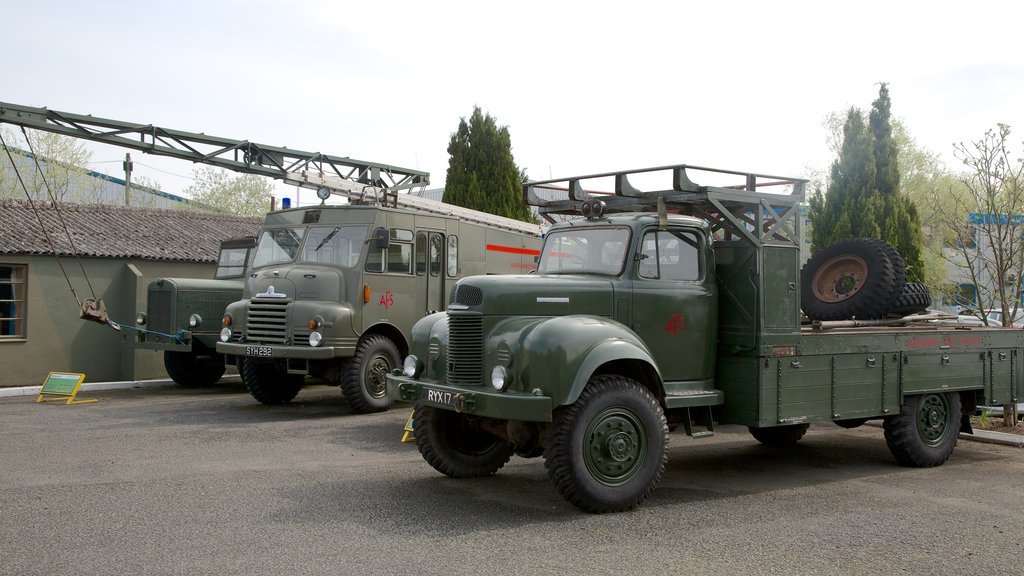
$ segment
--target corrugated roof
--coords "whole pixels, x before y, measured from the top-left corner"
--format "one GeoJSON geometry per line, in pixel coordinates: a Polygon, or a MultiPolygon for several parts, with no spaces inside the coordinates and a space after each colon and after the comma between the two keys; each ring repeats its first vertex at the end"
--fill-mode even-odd
{"type": "MultiPolygon", "coordinates": [[[[79,255],[90,257],[131,258],[193,262],[216,262],[220,242],[226,238],[256,235],[263,219],[185,210],[149,209],[101,205],[90,205],[63,203],[59,205],[59,213],[71,234],[79,255]]],[[[27,200],[0,199],[0,254],[23,255],[38,254],[51,255],[55,252],[47,243],[38,220],[27,200]]],[[[51,203],[35,201],[35,205],[58,254],[62,256],[73,253],[62,223],[51,203]]]]}

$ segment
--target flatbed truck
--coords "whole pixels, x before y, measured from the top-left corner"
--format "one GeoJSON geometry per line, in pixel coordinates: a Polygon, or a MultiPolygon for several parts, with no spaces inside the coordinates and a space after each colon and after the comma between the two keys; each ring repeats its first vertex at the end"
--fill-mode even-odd
{"type": "Polygon", "coordinates": [[[664,472],[670,431],[679,427],[693,438],[707,437],[723,424],[744,425],[758,442],[787,446],[800,440],[810,424],[834,423],[847,428],[881,419],[887,444],[898,463],[917,467],[936,466],[949,459],[961,431],[970,432],[969,416],[978,405],[1015,403],[1021,392],[1023,332],[996,328],[961,329],[908,318],[881,319],[876,299],[894,297],[892,262],[877,241],[861,243],[869,252],[833,255],[800,287],[798,208],[804,194],[804,180],[751,173],[676,165],[525,184],[523,197],[544,216],[574,214],[582,217],[556,224],[546,233],[536,274],[497,278],[476,275],[457,282],[447,311],[422,318],[415,326],[404,366],[387,377],[388,396],[414,403],[414,438],[424,459],[439,472],[458,479],[494,474],[513,456],[542,457],[559,494],[582,510],[596,513],[632,510],[651,493],[664,472]],[[819,310],[854,310],[846,319],[808,322],[801,312],[801,292],[819,310]],[[694,172],[723,185],[700,185],[692,179],[694,172]],[[642,189],[638,180],[657,182],[642,189]]]}

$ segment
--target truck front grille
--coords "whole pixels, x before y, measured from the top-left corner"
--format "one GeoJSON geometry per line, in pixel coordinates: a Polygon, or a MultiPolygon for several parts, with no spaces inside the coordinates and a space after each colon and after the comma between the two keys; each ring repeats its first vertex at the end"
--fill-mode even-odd
{"type": "Polygon", "coordinates": [[[458,385],[480,386],[483,381],[483,337],[482,316],[478,314],[453,313],[449,312],[448,317],[449,336],[448,351],[447,378],[448,383],[458,385]]]}
{"type": "Polygon", "coordinates": [[[252,298],[249,305],[248,318],[246,330],[246,342],[286,344],[287,336],[287,310],[290,300],[282,299],[266,299],[252,298]]]}
{"type": "Polygon", "coordinates": [[[164,333],[172,333],[172,315],[174,311],[172,307],[172,293],[166,290],[162,291],[151,290],[148,292],[147,305],[147,329],[164,333]]]}

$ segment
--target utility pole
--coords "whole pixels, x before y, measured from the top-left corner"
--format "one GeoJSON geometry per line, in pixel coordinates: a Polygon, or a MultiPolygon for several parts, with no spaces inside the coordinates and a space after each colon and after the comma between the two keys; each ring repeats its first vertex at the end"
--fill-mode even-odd
{"type": "Polygon", "coordinates": [[[125,174],[125,193],[124,202],[125,206],[130,206],[131,177],[133,166],[130,155],[130,153],[126,153],[123,165],[125,174]]]}

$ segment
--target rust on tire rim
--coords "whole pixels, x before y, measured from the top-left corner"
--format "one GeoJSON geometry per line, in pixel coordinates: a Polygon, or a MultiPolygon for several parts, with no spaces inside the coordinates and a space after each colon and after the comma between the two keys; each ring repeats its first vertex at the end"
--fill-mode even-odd
{"type": "Polygon", "coordinates": [[[814,296],[820,301],[831,303],[841,302],[850,298],[857,294],[863,286],[868,276],[868,266],[864,259],[854,254],[842,254],[830,259],[820,266],[813,277],[811,285],[814,296]]]}

